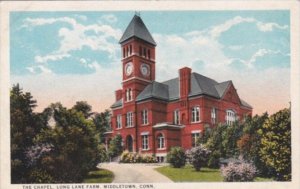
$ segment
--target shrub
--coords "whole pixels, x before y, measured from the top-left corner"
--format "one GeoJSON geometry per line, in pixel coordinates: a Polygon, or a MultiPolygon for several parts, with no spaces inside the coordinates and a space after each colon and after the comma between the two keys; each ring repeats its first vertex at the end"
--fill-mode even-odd
{"type": "Polygon", "coordinates": [[[256,169],[254,165],[252,163],[248,163],[244,161],[240,162],[229,162],[227,166],[222,166],[221,168],[221,172],[224,178],[224,181],[229,182],[240,182],[253,181],[256,173],[256,169]]]}
{"type": "Polygon", "coordinates": [[[172,147],[168,154],[167,155],[167,162],[169,162],[173,167],[178,168],[183,167],[185,165],[186,161],[186,156],[184,150],[180,147],[172,147]]]}
{"type": "Polygon", "coordinates": [[[121,156],[120,162],[125,163],[157,163],[157,161],[155,157],[148,155],[143,155],[136,153],[125,151],[124,151],[121,156]]]}
{"type": "Polygon", "coordinates": [[[188,160],[190,164],[192,164],[196,171],[200,171],[201,167],[206,166],[209,157],[210,151],[207,149],[202,145],[195,147],[187,151],[186,154],[188,160]]]}

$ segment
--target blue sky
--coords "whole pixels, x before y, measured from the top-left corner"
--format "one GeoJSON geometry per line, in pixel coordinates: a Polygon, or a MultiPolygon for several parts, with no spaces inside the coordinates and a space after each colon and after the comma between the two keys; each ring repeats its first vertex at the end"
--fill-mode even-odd
{"type": "MultiPolygon", "coordinates": [[[[265,111],[272,112],[288,106],[290,99],[290,28],[289,11],[141,11],[141,17],[157,43],[156,54],[156,79],[161,81],[177,77],[179,68],[189,66],[196,72],[212,78],[220,82],[228,80],[232,80],[240,96],[254,107],[254,113],[260,113],[265,111]]],[[[109,107],[114,101],[114,90],[121,88],[121,73],[120,48],[118,41],[135,13],[131,11],[121,12],[13,12],[10,16],[10,51],[11,83],[20,83],[23,88],[31,92],[38,101],[40,111],[52,102],[60,101],[67,106],[71,106],[78,100],[84,100],[93,105],[94,110],[101,111],[109,107]]]]}

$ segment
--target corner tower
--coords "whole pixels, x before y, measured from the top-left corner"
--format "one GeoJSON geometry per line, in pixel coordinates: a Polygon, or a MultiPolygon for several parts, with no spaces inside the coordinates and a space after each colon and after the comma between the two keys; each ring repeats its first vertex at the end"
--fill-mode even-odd
{"type": "Polygon", "coordinates": [[[122,58],[122,68],[123,72],[122,83],[123,88],[122,91],[122,96],[125,103],[134,100],[143,89],[150,83],[155,80],[155,48],[156,44],[153,38],[145,25],[139,15],[134,15],[134,16],[129,24],[119,42],[121,46],[122,58]]]}

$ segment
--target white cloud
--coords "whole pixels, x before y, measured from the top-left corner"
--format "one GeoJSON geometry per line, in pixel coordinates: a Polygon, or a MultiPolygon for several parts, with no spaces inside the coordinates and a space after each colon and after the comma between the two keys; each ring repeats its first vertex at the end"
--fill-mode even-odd
{"type": "Polygon", "coordinates": [[[227,47],[230,48],[228,49],[235,51],[236,51],[240,50],[244,47],[240,45],[232,45],[227,47]]]}
{"type": "Polygon", "coordinates": [[[214,38],[218,38],[222,33],[227,31],[233,27],[234,26],[243,23],[248,23],[255,22],[255,19],[253,18],[244,18],[240,16],[237,16],[233,18],[229,20],[228,20],[224,23],[213,27],[210,32],[211,36],[214,38]]]}
{"type": "Polygon", "coordinates": [[[102,19],[109,23],[114,23],[118,21],[117,17],[115,15],[111,14],[109,14],[101,16],[101,20],[102,19]]]}
{"type": "Polygon", "coordinates": [[[53,73],[52,70],[43,65],[36,65],[38,66],[34,65],[36,66],[26,67],[26,68],[30,73],[35,74],[51,74],[53,73]]]}
{"type": "MultiPolygon", "coordinates": [[[[33,27],[54,24],[58,22],[62,22],[70,24],[73,28],[68,28],[64,27],[58,30],[58,35],[61,39],[59,48],[48,54],[43,56],[38,54],[35,58],[36,63],[46,63],[49,61],[53,61],[60,60],[64,58],[70,57],[69,53],[72,51],[80,50],[84,47],[87,47],[95,51],[103,51],[109,54],[109,58],[116,59],[116,54],[119,49],[119,45],[115,42],[120,38],[122,33],[120,29],[116,29],[109,25],[101,24],[84,25],[77,22],[74,18],[66,17],[61,17],[57,18],[26,18],[24,21],[23,27],[33,27]]],[[[107,19],[113,20],[114,15],[108,15],[107,19]]]]}
{"type": "Polygon", "coordinates": [[[280,29],[285,30],[283,29],[288,29],[288,25],[286,25],[282,26],[276,23],[269,23],[257,22],[257,26],[260,31],[264,32],[268,32],[273,31],[274,28],[280,29]]]}
{"type": "Polygon", "coordinates": [[[65,58],[70,57],[70,54],[66,54],[66,53],[64,54],[51,54],[44,56],[38,56],[40,55],[35,56],[35,58],[34,59],[36,63],[47,63],[49,61],[54,61],[61,60],[65,58]]]}

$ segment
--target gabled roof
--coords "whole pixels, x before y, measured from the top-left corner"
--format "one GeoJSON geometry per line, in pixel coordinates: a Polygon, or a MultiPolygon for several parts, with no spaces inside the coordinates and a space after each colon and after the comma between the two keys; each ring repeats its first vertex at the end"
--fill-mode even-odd
{"type": "Polygon", "coordinates": [[[156,46],[156,44],[153,38],[145,25],[142,20],[139,16],[135,15],[127,27],[124,33],[119,42],[120,43],[122,43],[129,39],[133,37],[136,37],[149,43],[155,46],[156,46]]]}
{"type": "MultiPolygon", "coordinates": [[[[145,87],[145,89],[137,96],[136,101],[142,101],[153,98],[162,100],[167,102],[179,99],[180,91],[179,86],[179,77],[173,79],[162,82],[153,81],[145,87]]],[[[232,81],[227,81],[219,83],[214,80],[197,73],[191,73],[191,90],[189,94],[189,97],[200,95],[205,95],[213,97],[219,99],[223,98],[223,97],[226,92],[228,88],[232,83],[232,81]]],[[[111,106],[113,108],[122,106],[122,100],[120,100],[116,102],[111,106]]],[[[241,104],[246,107],[252,108],[248,103],[240,99],[241,104]]]]}

